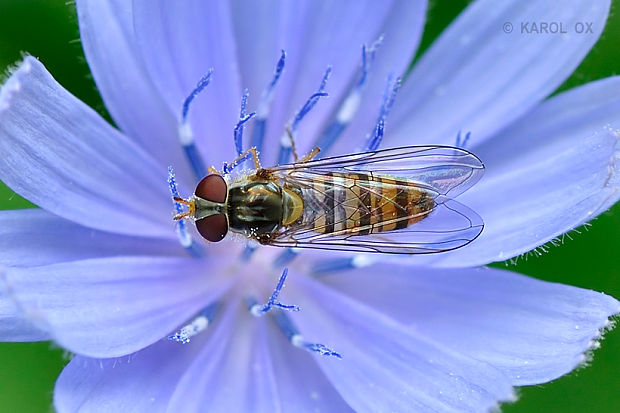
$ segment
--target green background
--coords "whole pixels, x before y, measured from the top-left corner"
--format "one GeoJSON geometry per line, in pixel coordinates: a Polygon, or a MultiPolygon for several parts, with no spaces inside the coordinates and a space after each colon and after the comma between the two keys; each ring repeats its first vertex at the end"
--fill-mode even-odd
{"type": "MultiPolygon", "coordinates": [[[[91,78],[80,45],[74,6],[59,0],[0,0],[0,71],[18,61],[22,52],[27,52],[40,58],[60,83],[84,101],[105,115],[105,110],[91,78]]],[[[620,224],[620,203],[592,222],[592,226],[561,247],[553,247],[544,256],[520,260],[518,265],[508,265],[511,270],[527,274],[541,279],[560,282],[604,292],[620,298],[620,267],[618,263],[620,224]]],[[[520,389],[520,400],[515,404],[504,406],[503,411],[510,413],[541,411],[546,412],[620,412],[620,328],[607,334],[601,349],[596,351],[594,361],[586,368],[582,368],[552,383],[520,389]]],[[[61,350],[48,342],[38,343],[0,343],[0,411],[47,412],[52,410],[51,401],[54,382],[66,361],[61,350]]],[[[620,73],[620,0],[613,0],[611,14],[600,40],[574,74],[566,81],[561,91],[596,79],[620,73]]],[[[466,5],[466,1],[432,0],[421,49],[426,48],[432,41],[466,5]]],[[[0,209],[24,208],[31,205],[0,184],[0,209]]]]}

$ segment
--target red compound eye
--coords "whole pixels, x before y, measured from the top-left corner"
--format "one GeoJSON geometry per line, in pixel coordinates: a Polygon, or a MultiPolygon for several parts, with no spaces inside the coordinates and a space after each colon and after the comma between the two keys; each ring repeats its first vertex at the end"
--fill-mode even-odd
{"type": "Polygon", "coordinates": [[[215,214],[199,220],[195,222],[196,227],[201,236],[207,240],[213,242],[218,242],[224,238],[228,230],[228,226],[226,218],[224,214],[215,214]]]}
{"type": "Polygon", "coordinates": [[[203,199],[215,202],[221,203],[225,202],[227,193],[227,186],[222,176],[215,174],[208,175],[199,182],[195,190],[195,195],[203,199]]]}

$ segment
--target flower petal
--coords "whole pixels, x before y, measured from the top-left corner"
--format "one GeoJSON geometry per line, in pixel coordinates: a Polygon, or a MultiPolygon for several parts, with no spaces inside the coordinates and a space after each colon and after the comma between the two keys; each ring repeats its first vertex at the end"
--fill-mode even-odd
{"type": "Polygon", "coordinates": [[[298,303],[302,309],[294,318],[305,338],[312,341],[318,341],[339,352],[342,356],[341,360],[320,356],[315,357],[324,373],[349,405],[357,411],[488,411],[500,401],[512,400],[514,396],[509,380],[496,369],[487,364],[450,350],[414,331],[406,331],[406,326],[361,303],[305,277],[291,278],[287,285],[288,301],[298,303]]]}
{"type": "Polygon", "coordinates": [[[84,227],[54,215],[42,209],[27,209],[21,210],[0,211],[0,266],[38,266],[67,261],[110,256],[129,255],[164,255],[168,256],[179,255],[185,256],[186,252],[177,241],[156,239],[143,237],[133,237],[100,231],[84,227]]]}
{"type": "MultiPolygon", "coordinates": [[[[199,336],[189,344],[184,345],[164,339],[133,355],[114,359],[94,359],[79,355],[73,358],[64,369],[58,379],[54,391],[54,407],[59,413],[80,411],[97,412],[121,411],[152,412],[167,412],[168,402],[178,380],[203,347],[207,333],[199,336]]],[[[212,335],[213,340],[218,336],[212,335]]]]}
{"type": "Polygon", "coordinates": [[[180,118],[184,100],[210,68],[215,68],[212,83],[194,100],[189,116],[197,143],[207,161],[218,165],[223,161],[231,161],[235,156],[233,137],[233,128],[238,119],[241,97],[241,91],[234,38],[232,28],[229,2],[206,2],[199,0],[185,1],[182,5],[164,0],[135,0],[133,4],[133,14],[136,43],[151,79],[168,106],[169,110],[180,118]]]}
{"type": "Polygon", "coordinates": [[[48,340],[50,335],[35,327],[30,321],[23,317],[20,311],[7,293],[6,289],[0,285],[0,341],[15,342],[22,342],[48,340]]]}
{"type": "Polygon", "coordinates": [[[233,278],[228,275],[228,280],[223,280],[225,263],[186,258],[140,257],[116,257],[78,261],[30,268],[9,268],[4,275],[4,282],[12,297],[26,316],[61,345],[74,352],[93,357],[115,357],[132,353],[153,343],[180,326],[207,304],[217,298],[230,284],[233,278]]]}
{"type": "Polygon", "coordinates": [[[326,284],[387,315],[412,331],[448,346],[459,352],[492,365],[509,377],[513,385],[528,385],[547,382],[571,371],[585,360],[585,352],[594,347],[601,329],[608,325],[608,317],[620,311],[620,303],[611,297],[596,292],[559,284],[548,283],[507,271],[486,268],[474,269],[418,269],[400,265],[383,264],[362,270],[350,271],[323,278],[326,284]]]}
{"type": "Polygon", "coordinates": [[[239,307],[232,306],[217,316],[209,329],[184,345],[162,340],[128,358],[105,360],[90,359],[82,356],[75,357],[63,371],[56,384],[54,403],[59,412],[74,412],[78,407],[90,411],[126,410],[127,405],[138,411],[172,411],[179,407],[185,412],[202,412],[207,402],[211,411],[306,411],[317,408],[324,412],[349,410],[322,374],[308,354],[293,347],[276,331],[269,331],[264,319],[259,320],[251,319],[246,311],[241,325],[237,324],[239,307]]]}
{"type": "Polygon", "coordinates": [[[89,227],[126,234],[174,237],[174,227],[170,220],[171,205],[166,184],[167,170],[158,164],[135,144],[109,126],[101,117],[62,88],[36,59],[28,56],[0,90],[0,162],[0,178],[18,194],[55,214],[89,227]]]}
{"type": "Polygon", "coordinates": [[[591,83],[554,97],[504,131],[496,138],[472,149],[485,163],[487,172],[483,179],[469,191],[460,196],[459,200],[476,211],[484,220],[485,228],[480,237],[468,246],[439,257],[436,266],[473,266],[510,258],[530,250],[592,219],[615,203],[620,197],[620,76],[591,83]]]}
{"type": "Polygon", "coordinates": [[[471,131],[474,142],[481,142],[528,111],[555,90],[574,70],[598,39],[604,27],[610,4],[610,0],[583,1],[573,0],[556,3],[540,0],[525,2],[518,0],[498,2],[491,0],[479,0],[468,7],[446,30],[420,60],[403,86],[390,120],[396,127],[386,135],[386,143],[392,146],[415,143],[453,144],[458,131],[471,131]],[[539,31],[543,24],[557,23],[551,30],[561,30],[566,33],[537,33],[531,28],[534,23],[539,31]]]}
{"type": "Polygon", "coordinates": [[[132,6],[127,1],[119,0],[106,1],[78,0],[76,4],[82,45],[93,76],[108,110],[118,126],[128,136],[134,139],[162,165],[174,165],[179,181],[192,182],[188,166],[177,137],[177,118],[165,104],[148,75],[137,51],[133,26],[132,6]]]}
{"type": "Polygon", "coordinates": [[[234,323],[227,336],[211,339],[186,371],[177,385],[169,406],[169,411],[201,411],[203,406],[208,405],[211,411],[257,411],[261,412],[274,411],[349,411],[348,407],[325,378],[309,355],[292,346],[276,328],[273,323],[266,324],[266,319],[254,319],[244,307],[240,314],[236,314],[234,323]]]}
{"type": "Polygon", "coordinates": [[[385,39],[377,52],[366,83],[357,117],[340,140],[337,151],[351,152],[351,142],[361,145],[366,134],[371,131],[378,114],[388,74],[401,75],[407,68],[416,49],[422,33],[427,1],[381,1],[298,2],[264,1],[259,2],[236,0],[233,17],[242,82],[254,94],[249,101],[256,101],[273,76],[274,67],[281,49],[287,52],[285,71],[276,90],[264,149],[261,154],[266,165],[275,163],[279,140],[284,131],[284,126],[317,88],[324,71],[331,64],[333,71],[326,89],[330,97],[321,101],[313,110],[312,119],[302,123],[297,138],[300,154],[311,149],[318,134],[324,132],[325,124],[335,113],[352,84],[358,80],[361,63],[361,45],[369,46],[383,34],[385,39]]]}

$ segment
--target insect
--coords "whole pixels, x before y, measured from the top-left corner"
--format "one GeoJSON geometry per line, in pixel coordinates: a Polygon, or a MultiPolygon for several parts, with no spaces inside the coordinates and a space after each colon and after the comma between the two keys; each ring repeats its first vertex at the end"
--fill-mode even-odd
{"type": "Polygon", "coordinates": [[[437,253],[459,248],[471,242],[483,231],[483,221],[475,212],[453,199],[476,183],[484,173],[484,165],[475,155],[463,149],[447,146],[408,146],[404,147],[312,160],[318,152],[318,148],[294,163],[262,169],[255,148],[251,148],[234,161],[231,166],[251,155],[256,169],[234,178],[210,168],[211,173],[202,179],[189,199],[175,198],[176,202],[186,205],[188,210],[173,218],[194,220],[198,232],[209,242],[221,241],[229,231],[241,234],[264,245],[367,252],[410,254],[437,253]]]}

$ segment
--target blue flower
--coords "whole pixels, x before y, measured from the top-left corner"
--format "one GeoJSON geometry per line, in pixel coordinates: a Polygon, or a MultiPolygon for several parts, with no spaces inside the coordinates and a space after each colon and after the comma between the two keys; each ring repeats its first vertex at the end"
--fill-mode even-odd
{"type": "Polygon", "coordinates": [[[36,59],[27,56],[0,90],[0,178],[16,192],[42,208],[1,213],[0,338],[9,341],[53,340],[76,354],[58,379],[53,400],[58,411],[283,411],[484,411],[514,398],[513,387],[550,381],[581,365],[620,304],[604,294],[531,279],[509,271],[475,267],[524,254],[587,222],[619,199],[620,76],[597,81],[544,100],[569,76],[601,34],[609,9],[609,1],[572,1],[550,6],[547,1],[476,1],[460,15],[407,75],[386,124],[383,147],[416,144],[453,144],[458,130],[474,132],[467,146],[484,160],[488,171],[482,181],[459,198],[483,217],[486,229],[474,243],[448,254],[400,259],[343,258],[319,252],[301,254],[288,264],[290,273],[280,299],[302,309],[290,314],[276,308],[262,318],[248,311],[247,296],[267,301],[281,272],[272,266],[283,250],[263,247],[243,262],[243,242],[208,244],[204,258],[191,257],[177,241],[166,180],[168,164],[175,166],[181,193],[190,194],[196,182],[185,153],[189,140],[210,164],[232,160],[236,154],[232,138],[244,86],[252,92],[248,106],[262,104],[254,124],[264,120],[260,157],[266,166],[277,162],[283,127],[317,87],[327,66],[334,68],[325,90],[331,98],[320,101],[296,131],[300,153],[326,138],[332,153],[347,153],[360,146],[377,121],[387,77],[404,74],[420,38],[426,7],[424,1],[362,2],[177,2],[145,0],[77,1],[82,42],[94,77],[118,131],[60,86],[36,59]],[[520,21],[592,22],[593,34],[570,31],[552,36],[518,31],[520,21]],[[377,47],[359,94],[352,98],[360,79],[360,45],[370,45],[383,34],[382,44],[377,47]],[[182,103],[211,66],[215,69],[210,85],[195,98],[185,120],[182,103]],[[282,49],[287,51],[286,68],[272,94],[261,94],[269,84],[282,49]],[[326,133],[340,121],[340,136],[326,133]],[[506,21],[515,25],[512,33],[501,29],[506,21]],[[333,270],[316,278],[316,268],[333,270]]]}

